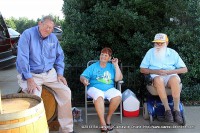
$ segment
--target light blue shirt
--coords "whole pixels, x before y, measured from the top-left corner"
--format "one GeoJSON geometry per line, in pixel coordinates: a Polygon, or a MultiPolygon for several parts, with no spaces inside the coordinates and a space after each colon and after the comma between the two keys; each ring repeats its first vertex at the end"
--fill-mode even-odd
{"type": "Polygon", "coordinates": [[[90,87],[94,87],[98,89],[103,91],[107,91],[109,89],[114,87],[115,81],[114,82],[115,74],[115,69],[113,64],[109,63],[108,62],[105,68],[103,68],[100,66],[100,62],[99,61],[91,65],[87,68],[84,71],[81,75],[82,76],[83,76],[88,79],[90,84],[88,86],[88,90],[90,87]]]}
{"type": "Polygon", "coordinates": [[[183,61],[179,55],[176,51],[170,48],[167,48],[167,50],[165,56],[162,60],[158,60],[155,56],[154,52],[155,48],[151,48],[146,54],[141,63],[140,68],[146,68],[154,70],[162,70],[160,69],[167,70],[173,70],[179,68],[186,67],[185,63],[183,61]]]}
{"type": "Polygon", "coordinates": [[[57,74],[63,75],[64,69],[64,54],[62,49],[56,36],[52,33],[47,37],[43,39],[39,32],[39,27],[35,26],[24,31],[20,37],[19,41],[18,42],[18,52],[16,64],[17,70],[20,74],[22,74],[23,79],[32,78],[32,74],[30,73],[42,73],[47,71],[53,68],[57,71],[57,74]]]}

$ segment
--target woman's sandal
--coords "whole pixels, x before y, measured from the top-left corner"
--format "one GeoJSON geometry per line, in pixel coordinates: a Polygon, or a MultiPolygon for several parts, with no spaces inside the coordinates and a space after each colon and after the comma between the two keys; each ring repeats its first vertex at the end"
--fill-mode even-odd
{"type": "Polygon", "coordinates": [[[106,124],[107,128],[108,131],[112,131],[115,126],[114,126],[111,124],[106,124]]]}

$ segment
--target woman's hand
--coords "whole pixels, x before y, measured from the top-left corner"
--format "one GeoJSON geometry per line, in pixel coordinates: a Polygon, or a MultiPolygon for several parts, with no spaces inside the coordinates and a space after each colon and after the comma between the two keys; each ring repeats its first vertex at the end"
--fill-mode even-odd
{"type": "Polygon", "coordinates": [[[89,84],[89,83],[88,79],[84,79],[83,82],[84,86],[88,86],[89,84]]]}
{"type": "Polygon", "coordinates": [[[88,86],[90,84],[88,79],[83,76],[80,76],[80,81],[85,85],[83,86],[88,86]]]}
{"type": "Polygon", "coordinates": [[[116,67],[118,64],[118,58],[114,58],[114,56],[111,61],[112,61],[112,64],[116,67]]]}

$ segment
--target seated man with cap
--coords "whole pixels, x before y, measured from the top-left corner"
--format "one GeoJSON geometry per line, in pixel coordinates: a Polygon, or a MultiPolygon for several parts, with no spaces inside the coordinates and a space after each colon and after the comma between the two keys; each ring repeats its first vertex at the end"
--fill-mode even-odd
{"type": "Polygon", "coordinates": [[[140,72],[144,74],[150,74],[153,80],[153,85],[157,91],[162,103],[163,103],[165,110],[165,120],[168,122],[178,122],[176,123],[181,124],[183,123],[183,119],[181,114],[180,111],[179,105],[180,101],[180,92],[181,92],[180,88],[180,84],[181,80],[178,74],[186,73],[188,71],[186,66],[185,64],[179,55],[176,51],[172,49],[167,47],[169,42],[168,39],[167,35],[162,33],[158,33],[157,35],[156,33],[153,43],[154,43],[154,47],[148,50],[148,51],[142,61],[140,67],[140,72]],[[174,105],[173,110],[169,107],[167,95],[165,90],[165,86],[171,88],[174,105]],[[173,116],[174,113],[174,118],[173,116]]]}

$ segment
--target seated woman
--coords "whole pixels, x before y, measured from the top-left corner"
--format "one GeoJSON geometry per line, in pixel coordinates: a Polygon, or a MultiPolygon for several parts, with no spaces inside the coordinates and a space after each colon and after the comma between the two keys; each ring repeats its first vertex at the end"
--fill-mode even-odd
{"type": "Polygon", "coordinates": [[[121,92],[114,87],[115,82],[121,80],[122,80],[123,76],[120,69],[118,65],[118,59],[116,58],[111,59],[112,51],[111,49],[106,47],[101,50],[100,59],[101,60],[91,65],[84,70],[80,77],[80,81],[86,86],[88,86],[88,89],[87,94],[91,97],[93,98],[93,102],[99,118],[101,127],[101,132],[104,133],[113,130],[113,126],[111,124],[111,118],[113,114],[119,105],[121,101],[121,96],[122,96],[121,92]],[[104,99],[108,99],[110,103],[109,105],[109,109],[105,120],[104,116],[105,108],[104,103],[104,99]],[[109,63],[110,59],[112,63],[109,63]]]}

